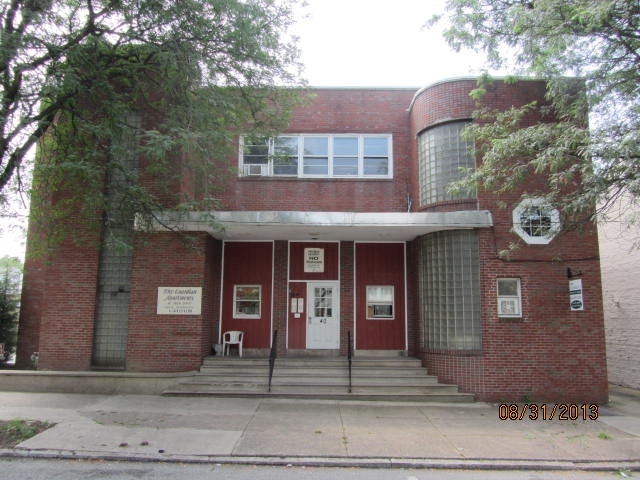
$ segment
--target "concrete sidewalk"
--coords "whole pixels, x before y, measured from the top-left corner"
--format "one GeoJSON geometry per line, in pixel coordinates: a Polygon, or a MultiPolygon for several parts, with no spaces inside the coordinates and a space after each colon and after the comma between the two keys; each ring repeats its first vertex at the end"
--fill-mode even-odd
{"type": "MultiPolygon", "coordinates": [[[[553,420],[529,420],[530,411],[520,420],[500,420],[498,405],[483,403],[461,404],[430,404],[230,398],[192,398],[137,395],[91,395],[0,392],[0,420],[19,418],[55,422],[55,426],[10,450],[0,450],[2,456],[91,459],[265,464],[272,465],[377,466],[448,468],[640,470],[640,396],[636,391],[612,387],[610,404],[599,407],[597,420],[583,420],[582,408],[572,410],[579,420],[559,420],[557,410],[553,420]]],[[[546,411],[549,418],[553,404],[546,411]]]]}

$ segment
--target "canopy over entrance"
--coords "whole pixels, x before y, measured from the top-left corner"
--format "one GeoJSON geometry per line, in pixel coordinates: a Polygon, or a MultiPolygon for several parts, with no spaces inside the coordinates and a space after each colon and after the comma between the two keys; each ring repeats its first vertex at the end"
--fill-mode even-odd
{"type": "Polygon", "coordinates": [[[409,241],[419,236],[443,230],[455,230],[493,227],[492,215],[487,209],[449,212],[318,212],[288,211],[222,211],[178,213],[172,212],[163,212],[158,215],[158,230],[167,227],[188,231],[206,231],[216,238],[226,240],[333,240],[356,241],[409,241]]]}

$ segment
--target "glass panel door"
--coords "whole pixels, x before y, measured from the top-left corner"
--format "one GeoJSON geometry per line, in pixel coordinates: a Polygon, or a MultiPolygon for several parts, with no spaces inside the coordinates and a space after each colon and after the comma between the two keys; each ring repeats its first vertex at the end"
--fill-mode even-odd
{"type": "Polygon", "coordinates": [[[335,349],[339,348],[339,317],[338,313],[339,299],[339,289],[337,283],[308,283],[309,313],[307,327],[307,348],[312,349],[335,349]]]}

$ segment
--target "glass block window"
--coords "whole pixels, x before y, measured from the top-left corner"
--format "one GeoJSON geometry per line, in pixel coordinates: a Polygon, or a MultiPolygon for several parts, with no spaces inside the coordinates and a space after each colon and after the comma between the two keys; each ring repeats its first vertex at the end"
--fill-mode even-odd
{"type": "Polygon", "coordinates": [[[134,235],[134,212],[121,206],[127,202],[125,196],[131,181],[137,177],[138,162],[136,154],[138,138],[138,126],[140,121],[137,115],[130,114],[127,119],[128,127],[112,137],[109,161],[119,168],[110,168],[106,180],[105,192],[106,210],[102,242],[100,246],[93,339],[92,356],[92,365],[99,368],[118,369],[126,368],[128,330],[128,320],[133,258],[133,249],[122,245],[133,245],[134,235]]]}
{"type": "Polygon", "coordinates": [[[521,305],[521,293],[520,278],[501,278],[497,280],[498,317],[507,318],[522,318],[521,305]]]}
{"type": "Polygon", "coordinates": [[[477,350],[481,348],[480,298],[479,277],[479,249],[477,232],[470,230],[466,231],[442,231],[423,237],[421,270],[422,282],[421,297],[423,308],[423,319],[425,323],[425,348],[436,350],[477,350]]]}
{"type": "Polygon", "coordinates": [[[420,134],[418,141],[420,200],[422,206],[442,201],[476,197],[474,192],[462,192],[458,195],[454,196],[448,192],[449,184],[462,178],[461,168],[466,169],[475,168],[475,160],[472,150],[472,145],[464,140],[461,135],[462,131],[469,122],[463,121],[440,125],[429,129],[420,134]]]}
{"type": "MultiPolygon", "coordinates": [[[[118,369],[125,368],[126,364],[128,329],[128,321],[131,281],[131,274],[133,257],[131,248],[124,249],[119,246],[104,242],[100,250],[100,261],[99,265],[96,313],[93,344],[92,361],[93,366],[118,369]]],[[[120,238],[126,238],[132,242],[133,238],[131,221],[131,228],[118,231],[120,238]]]]}
{"type": "Polygon", "coordinates": [[[367,319],[394,319],[394,286],[367,286],[366,292],[367,310],[367,319]]]}
{"type": "Polygon", "coordinates": [[[260,318],[261,310],[261,285],[234,285],[234,318],[260,318]]]}

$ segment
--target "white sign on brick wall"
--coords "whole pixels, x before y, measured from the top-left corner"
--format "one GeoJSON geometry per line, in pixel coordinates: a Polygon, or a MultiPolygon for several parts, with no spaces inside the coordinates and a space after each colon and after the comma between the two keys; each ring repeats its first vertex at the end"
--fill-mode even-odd
{"type": "Polygon", "coordinates": [[[580,311],[584,310],[582,281],[581,279],[569,280],[570,304],[570,309],[573,311],[580,311]]]}
{"type": "Polygon", "coordinates": [[[324,248],[304,248],[304,272],[319,273],[324,273],[324,248]]]}
{"type": "Polygon", "coordinates": [[[157,315],[201,315],[202,287],[158,287],[157,310],[157,315]]]}

